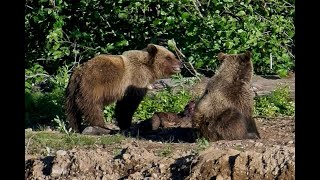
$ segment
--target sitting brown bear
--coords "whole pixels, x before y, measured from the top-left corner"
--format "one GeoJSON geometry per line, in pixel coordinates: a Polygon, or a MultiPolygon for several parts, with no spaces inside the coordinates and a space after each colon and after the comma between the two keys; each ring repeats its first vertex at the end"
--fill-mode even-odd
{"type": "Polygon", "coordinates": [[[261,138],[257,129],[256,124],[252,116],[253,110],[253,98],[250,89],[250,85],[253,74],[253,65],[251,59],[251,53],[247,50],[245,53],[237,54],[230,54],[218,53],[218,60],[223,62],[222,63],[215,75],[210,80],[207,85],[206,90],[196,105],[192,120],[193,127],[198,129],[201,136],[205,137],[210,141],[224,140],[249,139],[261,138]]]}
{"type": "Polygon", "coordinates": [[[82,65],[74,71],[70,78],[66,91],[66,116],[70,127],[77,132],[81,132],[83,129],[81,125],[82,121],[82,116],[84,116],[85,122],[91,126],[105,128],[105,121],[103,111],[104,106],[116,102],[115,113],[115,117],[118,123],[119,129],[127,129],[131,126],[132,118],[134,113],[147,91],[147,87],[156,80],[162,78],[167,78],[176,73],[180,72],[181,63],[171,51],[162,46],[153,44],[149,44],[144,50],[132,50],[124,52],[122,55],[100,55],[96,56],[82,65]]]}

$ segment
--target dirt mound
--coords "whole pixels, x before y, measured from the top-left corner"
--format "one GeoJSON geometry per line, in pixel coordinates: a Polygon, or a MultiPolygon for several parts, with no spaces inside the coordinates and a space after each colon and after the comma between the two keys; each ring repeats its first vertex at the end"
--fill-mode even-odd
{"type": "Polygon", "coordinates": [[[164,158],[157,156],[152,152],[150,152],[134,141],[123,146],[119,154],[113,154],[108,151],[101,148],[98,148],[94,150],[81,150],[83,149],[66,151],[61,150],[57,151],[55,156],[42,158],[28,159],[26,162],[26,171],[25,173],[26,179],[50,179],[54,178],[71,179],[84,179],[88,180],[105,179],[142,179],[146,177],[150,177],[150,179],[169,179],[172,175],[169,165],[176,166],[178,165],[174,163],[174,158],[164,158]]]}
{"type": "Polygon", "coordinates": [[[182,142],[168,142],[137,138],[135,137],[126,139],[119,144],[111,146],[96,146],[89,148],[76,148],[69,150],[59,150],[49,156],[30,155],[26,156],[25,167],[25,175],[26,179],[75,179],[81,180],[106,179],[211,179],[295,179],[294,175],[295,171],[295,162],[294,119],[257,119],[257,123],[260,128],[262,139],[252,140],[219,141],[210,143],[206,147],[201,149],[201,144],[196,142],[192,143],[182,142]]]}
{"type": "Polygon", "coordinates": [[[196,160],[196,165],[192,169],[190,179],[227,179],[295,179],[295,162],[294,158],[295,151],[293,147],[273,147],[271,148],[267,148],[264,152],[260,153],[251,151],[241,152],[236,150],[230,149],[226,151],[214,148],[211,148],[203,152],[196,160]]]}
{"type": "Polygon", "coordinates": [[[251,151],[242,152],[234,149],[223,150],[212,147],[206,150],[197,156],[189,152],[184,153],[178,158],[177,154],[169,158],[162,158],[153,154],[144,148],[129,144],[120,154],[115,156],[106,151],[99,149],[87,151],[82,150],[72,151],[58,151],[55,156],[41,159],[29,159],[26,163],[26,179],[50,179],[54,178],[67,179],[85,179],[89,180],[102,179],[142,179],[146,178],[153,179],[246,179],[294,179],[295,170],[294,147],[278,147],[268,148],[262,153],[251,151]]]}

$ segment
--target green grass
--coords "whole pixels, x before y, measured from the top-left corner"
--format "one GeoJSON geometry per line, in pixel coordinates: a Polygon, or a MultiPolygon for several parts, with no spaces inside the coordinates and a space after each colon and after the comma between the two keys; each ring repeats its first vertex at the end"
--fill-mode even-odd
{"type": "Polygon", "coordinates": [[[172,154],[173,151],[171,145],[168,145],[164,147],[163,148],[156,151],[156,154],[162,157],[167,157],[171,154],[172,154]]]}
{"type": "Polygon", "coordinates": [[[77,134],[65,134],[53,132],[43,132],[39,131],[37,132],[25,132],[26,144],[26,150],[28,154],[42,154],[48,153],[47,150],[48,149],[55,151],[60,149],[65,150],[69,150],[76,147],[88,147],[94,145],[110,145],[115,143],[119,143],[126,138],[123,136],[118,134],[114,135],[97,136],[93,136],[77,134]]]}
{"type": "Polygon", "coordinates": [[[202,151],[209,147],[210,145],[209,141],[205,138],[201,137],[203,138],[198,138],[196,141],[197,147],[195,151],[198,153],[201,151],[202,151]]]}

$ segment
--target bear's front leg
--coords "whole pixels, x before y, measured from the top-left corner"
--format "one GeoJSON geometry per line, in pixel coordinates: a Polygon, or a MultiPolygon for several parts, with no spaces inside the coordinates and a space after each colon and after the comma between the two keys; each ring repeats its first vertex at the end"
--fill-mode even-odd
{"type": "Polygon", "coordinates": [[[115,117],[118,123],[118,125],[121,130],[125,130],[130,128],[131,126],[133,114],[134,114],[140,103],[143,99],[147,91],[146,89],[138,88],[130,88],[128,89],[126,94],[121,100],[117,101],[115,109],[115,117]]]}

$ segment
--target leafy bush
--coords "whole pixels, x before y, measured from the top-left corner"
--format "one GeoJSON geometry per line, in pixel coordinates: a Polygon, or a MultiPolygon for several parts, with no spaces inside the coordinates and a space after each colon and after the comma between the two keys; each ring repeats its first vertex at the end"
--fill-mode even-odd
{"type": "Polygon", "coordinates": [[[188,0],[141,1],[134,0],[108,1],[91,0],[69,1],[59,0],[55,1],[43,0],[38,1],[28,0],[26,4],[25,30],[26,36],[26,61],[27,69],[39,63],[50,74],[55,73],[59,66],[76,62],[84,61],[98,53],[104,53],[119,54],[128,49],[140,49],[145,47],[147,43],[152,42],[160,44],[172,39],[176,40],[177,45],[199,72],[212,74],[217,67],[216,55],[220,52],[237,53],[246,49],[252,49],[255,71],[260,74],[275,74],[284,75],[294,67],[293,40],[295,29],[294,25],[295,1],[291,0],[287,1],[271,0],[266,1],[250,0],[241,1],[231,0],[217,0],[213,1],[205,0],[198,1],[188,0]]]}
{"type": "Polygon", "coordinates": [[[68,67],[63,67],[58,70],[58,74],[54,77],[50,76],[44,71],[40,68],[35,70],[36,71],[44,73],[42,74],[34,72],[33,73],[34,69],[30,69],[26,70],[26,74],[30,74],[28,73],[39,75],[37,76],[27,76],[25,84],[26,85],[25,92],[25,127],[34,127],[35,125],[42,124],[50,125],[57,116],[62,119],[66,118],[65,117],[64,108],[64,101],[65,89],[67,85],[68,79],[68,67]],[[48,85],[51,88],[47,88],[48,85]]]}
{"type": "Polygon", "coordinates": [[[269,95],[267,96],[257,97],[255,100],[255,114],[258,116],[276,117],[281,116],[294,116],[295,112],[295,106],[294,102],[291,101],[290,96],[289,87],[287,86],[279,86],[278,88],[269,95]]]}
{"type": "Polygon", "coordinates": [[[183,91],[174,92],[170,89],[166,89],[159,92],[146,97],[141,103],[138,108],[134,115],[134,120],[144,120],[150,118],[153,114],[155,112],[172,112],[177,113],[183,110],[191,98],[191,96],[187,91],[181,90],[183,91]]]}

